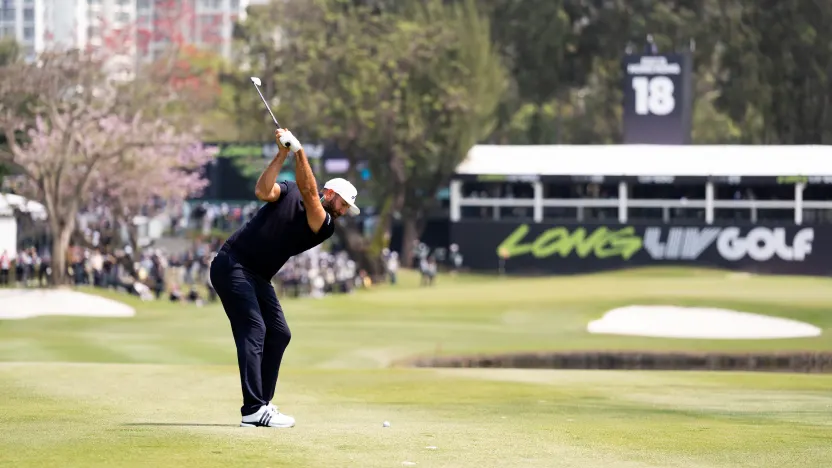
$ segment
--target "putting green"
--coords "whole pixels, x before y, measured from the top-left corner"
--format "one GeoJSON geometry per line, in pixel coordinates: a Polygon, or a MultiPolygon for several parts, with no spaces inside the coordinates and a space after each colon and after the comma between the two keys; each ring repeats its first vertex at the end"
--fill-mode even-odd
{"type": "Polygon", "coordinates": [[[30,467],[235,466],[375,466],[458,467],[508,466],[625,467],[832,466],[831,376],[733,373],[569,371],[482,369],[386,369],[393,360],[418,354],[564,349],[788,350],[832,348],[832,281],[800,278],[730,278],[721,272],[666,270],[562,278],[501,280],[466,276],[455,279],[443,277],[434,289],[420,289],[414,276],[405,274],[402,286],[319,300],[283,300],[293,334],[275,403],[299,421],[293,430],[239,429],[239,396],[233,344],[224,314],[218,306],[174,308],[168,304],[126,300],[139,311],[134,318],[87,318],[49,317],[0,323],[0,466],[30,467]],[[741,341],[676,340],[589,335],[585,325],[611,308],[634,303],[666,303],[723,307],[798,319],[825,329],[819,338],[741,341]]]}

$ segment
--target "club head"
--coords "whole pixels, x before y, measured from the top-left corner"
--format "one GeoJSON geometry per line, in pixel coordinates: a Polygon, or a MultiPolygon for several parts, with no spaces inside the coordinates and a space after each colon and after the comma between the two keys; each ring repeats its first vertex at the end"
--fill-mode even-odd
{"type": "Polygon", "coordinates": [[[250,77],[251,81],[257,86],[262,86],[261,80],[257,77],[250,77]]]}

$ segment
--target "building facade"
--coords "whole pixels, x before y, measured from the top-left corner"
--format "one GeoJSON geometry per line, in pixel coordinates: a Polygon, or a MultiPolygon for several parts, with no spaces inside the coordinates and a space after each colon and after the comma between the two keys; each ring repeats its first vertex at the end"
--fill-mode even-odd
{"type": "Polygon", "coordinates": [[[158,57],[171,44],[191,44],[217,53],[226,58],[231,58],[233,25],[239,19],[243,19],[250,0],[0,0],[0,38],[12,37],[19,43],[26,58],[30,59],[47,49],[85,47],[118,47],[125,56],[136,63],[150,61],[158,57]]]}
{"type": "Polygon", "coordinates": [[[13,38],[21,46],[21,50],[25,57],[30,59],[45,48],[45,9],[47,0],[0,0],[0,38],[13,38]]]}

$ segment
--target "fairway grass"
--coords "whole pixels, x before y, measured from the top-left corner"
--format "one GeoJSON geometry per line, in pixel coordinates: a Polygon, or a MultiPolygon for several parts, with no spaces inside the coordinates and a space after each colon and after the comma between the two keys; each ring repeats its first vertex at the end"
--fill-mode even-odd
{"type": "Polygon", "coordinates": [[[299,423],[289,430],[239,429],[240,390],[233,344],[226,317],[218,306],[176,308],[168,303],[143,303],[111,293],[138,309],[134,318],[46,317],[0,323],[0,466],[18,467],[344,467],[399,467],[410,461],[416,467],[832,467],[832,376],[800,374],[389,368],[392,361],[420,355],[536,350],[614,349],[689,350],[832,350],[832,281],[806,278],[736,277],[713,271],[643,270],[638,272],[526,280],[463,276],[456,278],[442,277],[433,289],[418,288],[415,276],[403,274],[403,284],[342,297],[282,301],[293,336],[285,358],[275,403],[299,423]],[[814,324],[825,331],[820,337],[783,340],[678,340],[590,335],[585,325],[611,308],[636,303],[721,307],[792,318],[814,324]]]}

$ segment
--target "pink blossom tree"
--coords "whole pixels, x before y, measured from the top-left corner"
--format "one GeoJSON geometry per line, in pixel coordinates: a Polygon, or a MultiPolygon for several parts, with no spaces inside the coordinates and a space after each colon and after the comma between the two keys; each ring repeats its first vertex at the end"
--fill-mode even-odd
{"type": "Polygon", "coordinates": [[[144,201],[156,196],[185,197],[204,186],[198,170],[210,157],[199,143],[199,129],[177,127],[176,123],[166,119],[157,111],[173,104],[176,94],[160,92],[156,100],[150,99],[153,93],[141,92],[141,102],[137,102],[130,84],[115,80],[106,72],[107,54],[82,51],[44,53],[35,63],[16,62],[0,69],[0,126],[7,140],[7,146],[0,149],[0,161],[8,163],[22,174],[28,194],[46,205],[52,238],[52,265],[54,282],[61,283],[66,273],[66,252],[80,209],[93,201],[105,200],[126,214],[135,212],[144,201]]]}
{"type": "Polygon", "coordinates": [[[157,200],[163,200],[167,203],[179,203],[192,196],[199,194],[208,184],[201,171],[213,156],[213,152],[206,150],[202,143],[192,135],[184,135],[171,131],[160,134],[156,144],[137,148],[127,151],[117,165],[110,165],[102,167],[95,177],[92,192],[95,196],[94,202],[107,207],[119,226],[124,227],[128,234],[134,251],[138,249],[136,230],[133,218],[141,213],[142,208],[150,206],[157,200]]]}

